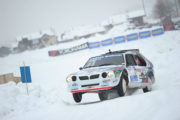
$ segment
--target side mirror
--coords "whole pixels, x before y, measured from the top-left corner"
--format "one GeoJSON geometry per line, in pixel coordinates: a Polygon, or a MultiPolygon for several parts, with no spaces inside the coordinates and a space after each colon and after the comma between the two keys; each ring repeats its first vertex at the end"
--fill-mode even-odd
{"type": "Polygon", "coordinates": [[[79,70],[82,70],[84,68],[80,67],[79,70]]]}

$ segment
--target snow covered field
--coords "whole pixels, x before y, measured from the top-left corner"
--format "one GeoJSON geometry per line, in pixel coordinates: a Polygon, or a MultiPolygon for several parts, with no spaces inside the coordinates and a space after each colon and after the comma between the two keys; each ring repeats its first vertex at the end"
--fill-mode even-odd
{"type": "MultiPolygon", "coordinates": [[[[3,74],[13,72],[16,76],[20,76],[19,68],[22,64],[23,61],[31,67],[32,81],[29,85],[30,91],[30,96],[26,96],[26,88],[25,84],[19,83],[16,87],[15,83],[11,82],[0,86],[0,120],[82,120],[80,119],[89,120],[101,119],[104,120],[130,120],[134,119],[143,120],[176,120],[180,119],[180,93],[179,95],[180,87],[180,78],[179,74],[180,62],[180,31],[171,31],[159,36],[150,38],[107,47],[98,49],[86,50],[56,57],[49,57],[47,51],[53,48],[52,47],[33,51],[27,51],[23,53],[11,55],[4,58],[0,58],[0,74],[3,74]],[[82,103],[78,104],[75,103],[71,95],[67,90],[66,85],[66,76],[72,72],[77,71],[79,67],[83,66],[89,57],[101,54],[108,51],[108,49],[115,50],[128,49],[132,49],[134,48],[138,48],[142,54],[146,56],[154,65],[156,82],[153,87],[153,91],[148,93],[143,93],[142,90],[135,90],[126,96],[113,99],[102,102],[100,102],[97,94],[84,94],[83,97],[82,103]]],[[[67,46],[74,46],[74,43],[66,43],[67,46]]],[[[54,47],[54,49],[58,48],[61,49],[62,44],[54,47]]]]}

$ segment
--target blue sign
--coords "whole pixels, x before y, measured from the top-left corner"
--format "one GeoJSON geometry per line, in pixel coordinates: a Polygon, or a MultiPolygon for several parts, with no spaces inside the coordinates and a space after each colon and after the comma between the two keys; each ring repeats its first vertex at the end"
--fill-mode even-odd
{"type": "Polygon", "coordinates": [[[89,42],[88,45],[90,49],[97,48],[101,47],[100,46],[100,42],[89,42]]]}
{"type": "Polygon", "coordinates": [[[21,77],[21,79],[22,83],[31,83],[32,82],[31,79],[30,67],[28,66],[22,66],[24,67],[20,67],[21,77]]]}
{"type": "Polygon", "coordinates": [[[102,46],[108,46],[113,44],[113,42],[111,38],[109,39],[104,40],[100,43],[102,43],[102,46]]]}
{"type": "Polygon", "coordinates": [[[163,34],[164,32],[162,28],[157,28],[159,29],[152,30],[152,36],[157,36],[163,34]]]}
{"type": "Polygon", "coordinates": [[[146,38],[151,37],[151,32],[149,31],[145,31],[143,32],[139,32],[139,36],[141,40],[142,39],[146,38]]]}
{"type": "Polygon", "coordinates": [[[115,44],[122,43],[126,42],[125,41],[125,36],[117,36],[119,37],[114,37],[114,40],[115,44]]]}
{"type": "Polygon", "coordinates": [[[128,35],[127,36],[127,40],[129,41],[138,40],[138,34],[137,33],[133,33],[128,35]]]}

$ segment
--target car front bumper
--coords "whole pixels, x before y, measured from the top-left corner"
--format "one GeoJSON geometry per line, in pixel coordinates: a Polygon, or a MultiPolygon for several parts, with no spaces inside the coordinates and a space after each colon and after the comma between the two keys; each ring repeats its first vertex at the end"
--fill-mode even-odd
{"type": "Polygon", "coordinates": [[[88,89],[76,90],[72,90],[71,93],[85,92],[97,91],[102,90],[108,90],[114,88],[112,87],[102,87],[98,88],[92,88],[88,89]]]}

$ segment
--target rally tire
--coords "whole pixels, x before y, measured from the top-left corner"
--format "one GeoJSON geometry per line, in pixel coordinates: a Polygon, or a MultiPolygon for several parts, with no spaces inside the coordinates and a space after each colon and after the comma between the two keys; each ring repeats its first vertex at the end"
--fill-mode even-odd
{"type": "Polygon", "coordinates": [[[127,88],[127,83],[125,79],[125,75],[124,77],[123,73],[120,79],[120,81],[116,88],[117,90],[118,95],[120,96],[124,96],[126,92],[127,88]]]}
{"type": "Polygon", "coordinates": [[[98,95],[100,100],[103,101],[108,99],[108,93],[106,92],[99,92],[98,95]]]}
{"type": "Polygon", "coordinates": [[[73,93],[73,97],[75,102],[77,103],[81,102],[82,98],[82,94],[80,93],[73,93]]]}
{"type": "Polygon", "coordinates": [[[152,91],[152,90],[151,86],[145,86],[147,87],[143,88],[143,91],[144,93],[152,91]]]}
{"type": "Polygon", "coordinates": [[[152,91],[152,83],[155,82],[151,80],[154,80],[154,76],[152,75],[151,74],[148,78],[150,83],[150,85],[149,85],[144,88],[143,87],[143,91],[144,93],[152,91]]]}

